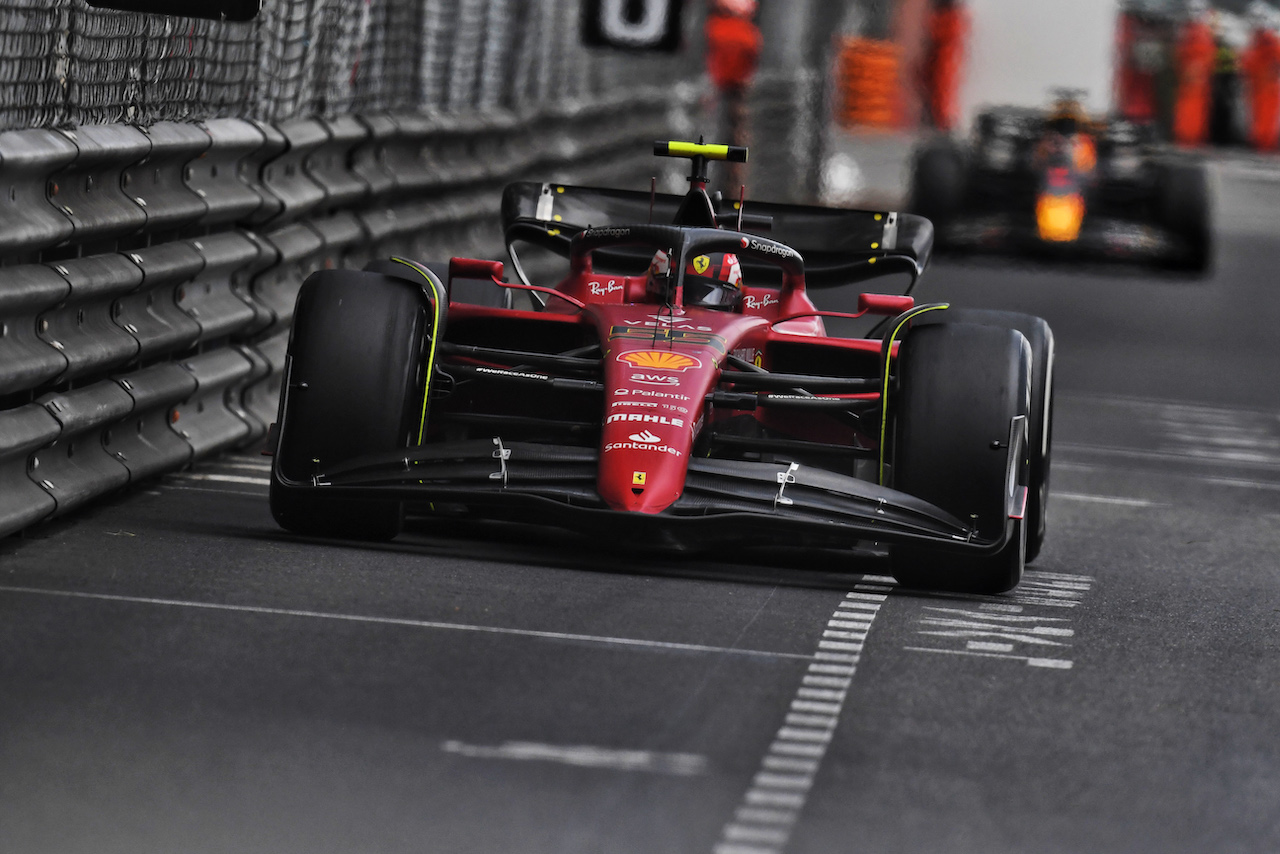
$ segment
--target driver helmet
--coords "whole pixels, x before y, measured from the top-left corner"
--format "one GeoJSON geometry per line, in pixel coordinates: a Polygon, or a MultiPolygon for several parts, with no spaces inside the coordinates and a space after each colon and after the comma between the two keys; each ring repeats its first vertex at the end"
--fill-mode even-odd
{"type": "Polygon", "coordinates": [[[1088,119],[1078,99],[1068,97],[1059,99],[1049,115],[1046,123],[1049,129],[1064,136],[1069,136],[1085,129],[1088,119]]]}
{"type": "MultiPolygon", "coordinates": [[[[696,255],[686,265],[683,285],[684,305],[731,311],[739,310],[743,300],[741,266],[735,253],[711,252],[696,255]]],[[[647,290],[650,295],[666,302],[671,298],[675,282],[671,269],[670,254],[660,249],[652,259],[647,276],[647,290]]]]}

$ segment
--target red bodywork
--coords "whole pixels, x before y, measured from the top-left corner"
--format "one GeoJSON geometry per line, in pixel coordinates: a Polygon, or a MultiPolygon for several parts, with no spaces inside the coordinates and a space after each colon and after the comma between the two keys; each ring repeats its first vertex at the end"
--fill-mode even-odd
{"type": "MultiPolygon", "coordinates": [[[[826,337],[821,315],[807,296],[802,276],[786,276],[782,289],[745,287],[742,312],[662,305],[647,295],[645,277],[594,273],[588,259],[554,289],[569,299],[551,298],[544,311],[514,311],[455,304],[450,309],[451,324],[501,316],[527,323],[585,325],[584,338],[598,337],[603,358],[603,405],[596,491],[612,510],[657,514],[680,498],[697,438],[709,420],[742,415],[708,406],[706,400],[719,383],[728,355],[770,370],[772,344],[803,341],[833,350],[855,351],[878,359],[882,341],[826,337]]],[[[751,415],[772,429],[814,440],[854,444],[855,430],[829,416],[760,408],[751,415]]],[[[912,306],[911,297],[864,294],[858,314],[895,315],[912,306]]],[[[875,399],[876,393],[836,395],[852,399],[875,399]]],[[[874,437],[862,436],[863,442],[874,442],[874,437]]]]}

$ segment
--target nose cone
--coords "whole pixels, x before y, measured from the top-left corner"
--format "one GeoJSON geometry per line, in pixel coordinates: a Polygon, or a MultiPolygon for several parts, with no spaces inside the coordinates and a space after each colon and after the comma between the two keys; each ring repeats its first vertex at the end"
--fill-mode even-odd
{"type": "Polygon", "coordinates": [[[619,347],[606,361],[606,385],[609,390],[604,419],[597,490],[606,503],[615,510],[652,513],[663,511],[682,494],[694,437],[694,429],[702,401],[716,374],[715,353],[684,350],[619,347]]]}
{"type": "Polygon", "coordinates": [[[1083,197],[1077,193],[1057,195],[1043,192],[1037,200],[1036,218],[1039,237],[1044,241],[1061,243],[1074,241],[1078,238],[1085,210],[1083,197]]]}

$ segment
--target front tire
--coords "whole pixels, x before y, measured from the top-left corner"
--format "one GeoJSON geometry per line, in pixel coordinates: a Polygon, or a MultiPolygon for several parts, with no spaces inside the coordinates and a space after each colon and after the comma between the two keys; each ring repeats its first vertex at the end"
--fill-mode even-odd
{"type": "Polygon", "coordinates": [[[407,447],[416,432],[423,392],[418,375],[427,324],[426,306],[419,289],[409,282],[376,273],[342,270],[315,272],[303,285],[299,294],[287,357],[285,383],[278,420],[279,432],[270,488],[271,514],[283,528],[306,535],[387,541],[400,533],[403,506],[396,500],[335,498],[309,485],[313,476],[354,457],[407,447]]]}
{"type": "MultiPolygon", "coordinates": [[[[928,501],[975,527],[981,540],[997,540],[1009,524],[1007,468],[1007,440],[1012,419],[1029,411],[1031,391],[1031,349],[1025,337],[1014,329],[963,323],[944,323],[912,329],[902,344],[899,357],[897,399],[889,402],[894,411],[893,488],[928,501]]],[[[1014,520],[1012,539],[995,555],[969,555],[952,549],[896,544],[891,548],[892,574],[905,587],[993,594],[1013,589],[1021,579],[1025,562],[1026,528],[1024,520],[1014,520]]]]}
{"type": "Polygon", "coordinates": [[[1026,563],[1034,561],[1040,553],[1047,531],[1047,509],[1051,463],[1055,342],[1051,328],[1043,318],[1018,312],[978,309],[952,308],[945,311],[926,313],[913,323],[914,327],[941,322],[960,322],[1018,330],[1027,339],[1031,349],[1031,396],[1029,409],[1024,413],[1027,417],[1028,501],[1026,515],[1027,540],[1026,563]]]}

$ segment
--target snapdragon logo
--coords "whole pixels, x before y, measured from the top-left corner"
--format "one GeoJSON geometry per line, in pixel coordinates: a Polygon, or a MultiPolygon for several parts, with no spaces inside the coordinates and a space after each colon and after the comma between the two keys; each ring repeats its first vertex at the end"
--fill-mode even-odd
{"type": "Polygon", "coordinates": [[[631,228],[606,227],[586,229],[583,233],[584,236],[589,238],[600,237],[621,238],[631,236],[631,228]]]}
{"type": "Polygon", "coordinates": [[[770,254],[782,257],[789,257],[793,254],[792,250],[778,245],[765,243],[752,239],[747,244],[751,250],[757,251],[766,254],[770,254]]]}

